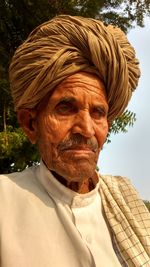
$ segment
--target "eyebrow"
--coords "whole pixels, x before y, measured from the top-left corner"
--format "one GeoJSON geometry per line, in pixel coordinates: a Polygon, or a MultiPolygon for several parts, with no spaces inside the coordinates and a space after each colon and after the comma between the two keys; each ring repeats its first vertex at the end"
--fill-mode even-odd
{"type": "MultiPolygon", "coordinates": [[[[57,104],[58,105],[60,103],[73,103],[77,102],[77,99],[74,97],[69,96],[65,96],[61,98],[60,98],[57,104]]],[[[109,107],[106,106],[102,103],[97,103],[92,105],[93,107],[101,109],[103,112],[108,113],[109,107]]]]}
{"type": "Polygon", "coordinates": [[[109,109],[106,105],[102,104],[97,104],[92,107],[94,107],[102,110],[103,111],[108,112],[108,108],[109,109]]]}
{"type": "Polygon", "coordinates": [[[76,99],[73,97],[69,97],[65,96],[67,97],[63,97],[59,99],[58,103],[64,102],[65,103],[76,102],[76,99]]]}

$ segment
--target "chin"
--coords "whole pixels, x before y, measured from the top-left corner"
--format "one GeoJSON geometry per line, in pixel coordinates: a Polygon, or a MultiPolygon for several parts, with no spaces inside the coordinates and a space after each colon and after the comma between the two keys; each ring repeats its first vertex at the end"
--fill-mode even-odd
{"type": "Polygon", "coordinates": [[[69,166],[66,168],[57,169],[56,172],[63,177],[68,181],[72,181],[79,182],[84,180],[85,179],[92,178],[94,175],[96,168],[96,164],[95,164],[92,166],[88,166],[88,164],[84,165],[84,166],[80,164],[76,165],[78,166],[69,166]]]}

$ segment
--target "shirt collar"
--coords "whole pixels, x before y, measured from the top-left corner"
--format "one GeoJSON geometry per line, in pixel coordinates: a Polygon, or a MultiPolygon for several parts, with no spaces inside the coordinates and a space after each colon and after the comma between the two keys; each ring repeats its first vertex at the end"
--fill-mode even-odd
{"type": "Polygon", "coordinates": [[[45,165],[42,160],[41,160],[36,173],[37,178],[51,197],[54,199],[57,199],[57,201],[63,202],[73,207],[80,207],[89,205],[92,201],[93,202],[96,196],[99,189],[99,182],[100,184],[98,173],[96,172],[97,177],[98,175],[98,181],[95,188],[91,191],[87,193],[83,194],[80,194],[66,187],[58,181],[48,169],[45,165]]]}

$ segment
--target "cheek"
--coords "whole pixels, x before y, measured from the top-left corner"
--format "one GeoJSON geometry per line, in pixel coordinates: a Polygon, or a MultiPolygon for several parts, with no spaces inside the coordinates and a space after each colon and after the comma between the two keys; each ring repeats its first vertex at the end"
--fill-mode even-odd
{"type": "Polygon", "coordinates": [[[105,142],[107,137],[108,131],[108,123],[106,122],[99,125],[96,125],[95,130],[95,134],[99,144],[100,149],[101,148],[105,142]]]}
{"type": "Polygon", "coordinates": [[[62,121],[55,117],[48,115],[50,116],[45,116],[40,120],[41,122],[39,126],[40,139],[43,139],[43,141],[49,141],[47,142],[52,143],[56,144],[63,140],[65,138],[68,131],[69,131],[69,127],[67,123],[62,123],[62,121]]]}

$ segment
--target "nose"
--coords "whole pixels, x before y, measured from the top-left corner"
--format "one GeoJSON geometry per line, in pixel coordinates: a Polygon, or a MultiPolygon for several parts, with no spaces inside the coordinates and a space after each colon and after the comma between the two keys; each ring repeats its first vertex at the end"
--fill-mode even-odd
{"type": "Polygon", "coordinates": [[[76,116],[73,127],[72,128],[72,133],[74,134],[78,133],[82,135],[87,138],[90,138],[95,134],[93,122],[91,117],[89,113],[90,112],[83,110],[85,111],[80,111],[76,116]]]}

